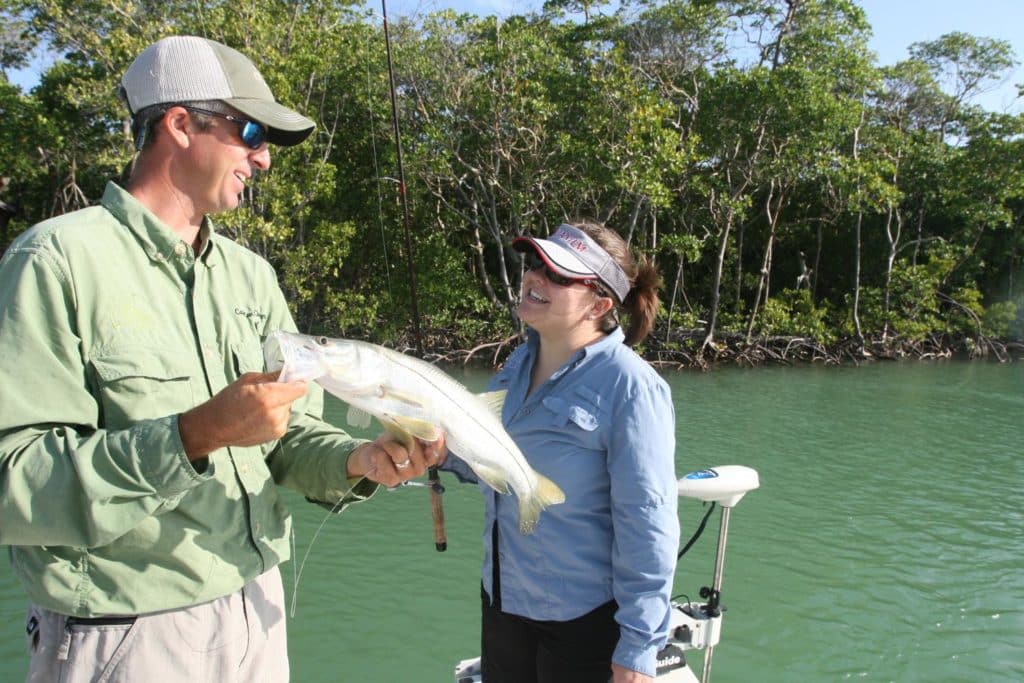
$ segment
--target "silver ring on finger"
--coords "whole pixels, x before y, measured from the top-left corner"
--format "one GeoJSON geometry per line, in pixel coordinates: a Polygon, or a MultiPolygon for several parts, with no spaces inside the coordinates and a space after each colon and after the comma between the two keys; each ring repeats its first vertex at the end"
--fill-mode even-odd
{"type": "Polygon", "coordinates": [[[398,469],[403,469],[407,468],[410,464],[411,460],[407,457],[404,461],[395,463],[395,467],[398,469]]]}

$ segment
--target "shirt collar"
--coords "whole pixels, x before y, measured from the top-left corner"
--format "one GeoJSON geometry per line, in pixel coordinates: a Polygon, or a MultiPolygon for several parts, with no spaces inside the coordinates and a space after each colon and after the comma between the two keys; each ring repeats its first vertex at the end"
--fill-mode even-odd
{"type": "Polygon", "coordinates": [[[211,265],[215,254],[220,254],[219,249],[215,249],[215,241],[213,238],[215,231],[213,221],[205,215],[200,229],[199,238],[200,249],[197,258],[211,265]]]}
{"type": "MultiPolygon", "coordinates": [[[[157,262],[176,260],[188,253],[188,244],[124,188],[111,181],[106,186],[101,203],[111,214],[135,234],[150,259],[157,262]]],[[[212,221],[206,215],[200,229],[200,253],[198,257],[209,265],[209,260],[215,252],[213,236],[215,233],[212,221]]]]}
{"type": "MultiPolygon", "coordinates": [[[[597,341],[577,351],[565,365],[569,366],[586,357],[599,355],[608,353],[624,342],[624,333],[621,327],[617,327],[597,341]]],[[[538,333],[531,328],[527,327],[527,343],[531,354],[535,356],[539,351],[540,338],[538,333]]]]}

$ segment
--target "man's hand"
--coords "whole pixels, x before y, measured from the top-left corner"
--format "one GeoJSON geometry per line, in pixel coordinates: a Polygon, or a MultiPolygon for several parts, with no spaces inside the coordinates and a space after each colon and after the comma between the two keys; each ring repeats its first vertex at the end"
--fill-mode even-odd
{"type": "Polygon", "coordinates": [[[447,452],[443,433],[435,442],[424,443],[414,438],[409,449],[391,435],[386,433],[381,435],[374,441],[363,444],[353,451],[348,459],[347,472],[348,477],[365,477],[384,486],[393,487],[424,474],[428,468],[442,462],[447,452]]]}
{"type": "Polygon", "coordinates": [[[307,385],[304,381],[277,383],[278,372],[266,373],[246,373],[225,388],[208,401],[178,416],[178,427],[187,457],[193,461],[199,459],[220,448],[228,446],[253,446],[279,438],[285,434],[289,421],[292,403],[307,392],[307,385]]]}

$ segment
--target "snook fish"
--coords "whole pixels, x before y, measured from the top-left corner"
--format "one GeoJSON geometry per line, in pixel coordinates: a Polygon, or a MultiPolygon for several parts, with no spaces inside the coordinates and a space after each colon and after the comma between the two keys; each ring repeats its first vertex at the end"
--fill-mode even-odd
{"type": "Polygon", "coordinates": [[[263,348],[268,370],[282,369],[280,381],[306,380],[315,382],[349,405],[347,421],[354,426],[368,427],[371,414],[391,433],[408,445],[414,437],[426,442],[434,441],[443,431],[449,449],[468,464],[479,478],[501,494],[514,491],[519,501],[519,526],[522,533],[532,532],[544,507],[564,502],[564,494],[556,484],[531,468],[503,427],[499,417],[505,391],[474,395],[460,383],[430,363],[370,343],[275,331],[268,338],[263,348]]]}

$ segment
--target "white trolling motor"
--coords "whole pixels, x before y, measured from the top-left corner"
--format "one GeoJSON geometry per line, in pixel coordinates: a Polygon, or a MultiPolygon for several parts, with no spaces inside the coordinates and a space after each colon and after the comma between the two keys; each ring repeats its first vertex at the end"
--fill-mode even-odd
{"type": "MultiPolygon", "coordinates": [[[[713,651],[719,641],[724,608],[721,604],[721,589],[729,522],[731,511],[747,492],[760,487],[757,470],[743,466],[720,466],[692,472],[678,481],[678,495],[712,504],[694,535],[679,553],[680,558],[698,538],[716,504],[721,507],[720,525],[712,587],[701,587],[700,597],[707,602],[672,602],[668,643],[658,654],[656,678],[657,683],[709,683],[713,651]],[[703,666],[699,680],[686,661],[685,654],[686,650],[705,650],[703,666]]],[[[480,657],[460,661],[455,668],[455,683],[484,683],[481,672],[480,657]]]]}
{"type": "MultiPolygon", "coordinates": [[[[758,471],[748,467],[733,465],[715,467],[690,473],[678,481],[679,496],[698,499],[706,503],[718,504],[721,508],[719,535],[712,586],[700,588],[700,597],[708,602],[672,603],[669,638],[665,648],[659,653],[656,680],[663,683],[698,683],[698,679],[685,660],[684,651],[705,649],[700,683],[709,683],[713,651],[720,639],[722,618],[724,609],[721,604],[721,588],[731,509],[750,491],[759,487],[758,471]]],[[[700,529],[680,553],[680,557],[696,539],[713,508],[710,508],[702,523],[700,529]]]]}

